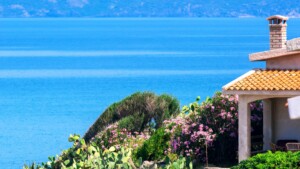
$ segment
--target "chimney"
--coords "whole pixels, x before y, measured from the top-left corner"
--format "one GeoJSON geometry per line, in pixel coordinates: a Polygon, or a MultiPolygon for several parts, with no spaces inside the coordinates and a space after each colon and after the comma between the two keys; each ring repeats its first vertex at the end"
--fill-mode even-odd
{"type": "Polygon", "coordinates": [[[275,15],[267,18],[268,22],[269,20],[270,36],[270,50],[285,48],[286,48],[287,35],[286,31],[287,29],[287,25],[286,21],[288,20],[288,17],[280,16],[282,15],[275,15]]]}

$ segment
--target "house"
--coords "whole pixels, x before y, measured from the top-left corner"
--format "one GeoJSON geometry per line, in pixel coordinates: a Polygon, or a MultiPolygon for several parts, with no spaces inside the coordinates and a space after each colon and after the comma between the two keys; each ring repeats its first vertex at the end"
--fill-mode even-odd
{"type": "Polygon", "coordinates": [[[296,96],[300,96],[300,38],[287,41],[287,22],[288,18],[280,15],[268,17],[270,34],[270,50],[262,52],[250,54],[249,57],[250,61],[266,61],[266,69],[256,69],[252,70],[233,81],[223,87],[223,94],[237,94],[239,97],[239,127],[239,153],[238,151],[239,161],[247,159],[251,154],[251,129],[250,110],[249,103],[258,100],[263,100],[263,134],[264,150],[270,150],[270,143],[282,139],[295,139],[300,141],[300,120],[291,118],[287,106],[287,99],[296,96]]]}

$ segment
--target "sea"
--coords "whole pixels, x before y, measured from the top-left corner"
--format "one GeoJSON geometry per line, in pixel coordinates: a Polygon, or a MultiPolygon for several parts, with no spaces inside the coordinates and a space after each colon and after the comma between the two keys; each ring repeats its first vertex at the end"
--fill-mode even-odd
{"type": "MultiPolygon", "coordinates": [[[[47,161],[47,157],[57,155],[63,150],[73,146],[68,141],[69,135],[75,133],[83,135],[92,124],[110,104],[114,103],[135,92],[142,91],[150,91],[159,94],[167,93],[179,99],[181,106],[194,101],[198,95],[203,102],[208,96],[213,96],[216,91],[221,91],[223,86],[234,79],[254,68],[265,68],[265,62],[250,62],[248,57],[250,53],[264,51],[269,49],[269,36],[268,23],[265,18],[22,18],[2,18],[0,22],[0,169],[16,169],[33,162],[39,163],[47,161]]],[[[299,37],[300,20],[291,18],[288,22],[288,39],[299,37]]]]}

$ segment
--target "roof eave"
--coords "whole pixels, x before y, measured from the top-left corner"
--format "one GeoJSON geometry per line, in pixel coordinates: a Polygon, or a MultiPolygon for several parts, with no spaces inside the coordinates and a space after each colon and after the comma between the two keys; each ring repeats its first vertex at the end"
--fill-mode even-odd
{"type": "Polygon", "coordinates": [[[299,96],[300,94],[300,90],[227,90],[223,89],[222,93],[225,94],[229,94],[246,95],[261,95],[272,96],[289,97],[299,96]]]}
{"type": "Polygon", "coordinates": [[[264,61],[270,59],[286,56],[294,55],[296,54],[300,54],[300,51],[299,50],[295,51],[287,51],[287,49],[276,49],[274,50],[266,51],[255,53],[250,54],[249,56],[249,60],[252,61],[264,61]]]}

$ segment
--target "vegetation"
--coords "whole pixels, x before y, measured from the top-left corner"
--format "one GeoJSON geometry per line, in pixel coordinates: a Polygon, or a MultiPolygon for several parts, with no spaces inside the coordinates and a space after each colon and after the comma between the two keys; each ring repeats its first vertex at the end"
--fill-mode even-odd
{"type": "Polygon", "coordinates": [[[277,152],[273,153],[270,151],[268,152],[263,154],[259,154],[252,157],[247,160],[241,162],[239,165],[232,167],[232,169],[268,169],[287,168],[292,169],[300,168],[300,152],[294,152],[296,153],[288,152],[277,152]]]}
{"type": "Polygon", "coordinates": [[[120,129],[120,128],[117,122],[113,124],[109,125],[105,130],[97,134],[93,140],[92,139],[92,143],[95,143],[104,150],[109,148],[112,146],[118,147],[135,148],[141,145],[142,145],[145,140],[149,139],[150,136],[148,132],[139,132],[141,133],[136,132],[132,132],[125,129],[120,129]]]}
{"type": "Polygon", "coordinates": [[[165,132],[164,128],[160,128],[147,140],[144,143],[144,144],[135,151],[134,156],[135,159],[139,159],[141,158],[144,162],[145,160],[152,161],[157,160],[164,159],[165,155],[165,150],[167,150],[169,146],[170,136],[170,134],[165,132]]]}
{"type": "Polygon", "coordinates": [[[180,139],[186,144],[181,144],[184,150],[189,152],[185,155],[190,155],[199,160],[203,162],[206,161],[205,153],[205,149],[206,143],[209,148],[208,158],[210,163],[220,164],[227,163],[236,163],[237,139],[237,113],[238,115],[237,108],[238,102],[237,97],[232,95],[228,96],[223,95],[217,92],[213,98],[207,98],[202,104],[198,104],[199,98],[193,103],[188,106],[183,107],[183,112],[190,115],[185,119],[189,122],[184,125],[188,125],[188,129],[182,131],[185,133],[185,137],[180,139]],[[186,131],[191,131],[190,133],[186,133],[186,131]],[[197,150],[194,153],[193,150],[197,150]]]}
{"type": "Polygon", "coordinates": [[[179,157],[179,158],[174,161],[172,161],[168,159],[166,161],[167,164],[162,168],[166,169],[192,169],[193,167],[193,162],[192,164],[191,158],[186,158],[182,156],[179,157]]]}
{"type": "MultiPolygon", "coordinates": [[[[163,169],[173,169],[193,168],[193,166],[203,165],[207,161],[218,165],[228,163],[233,164],[237,162],[237,116],[238,115],[237,108],[238,98],[232,95],[224,95],[217,93],[213,98],[207,98],[204,102],[199,103],[200,98],[198,97],[195,102],[183,107],[179,114],[178,101],[172,97],[165,95],[157,96],[152,93],[136,93],[121,101],[112,105],[103,113],[89,130],[83,140],[77,135],[71,135],[69,141],[73,142],[73,146],[67,150],[63,151],[61,155],[49,158],[48,162],[37,165],[33,164],[24,168],[36,169],[77,168],[139,168],[137,167],[149,168],[153,165],[163,169]],[[206,149],[208,149],[208,160],[207,157],[206,149]]],[[[261,127],[261,120],[262,108],[260,102],[251,104],[252,116],[252,121],[254,125],[253,133],[255,133],[257,128],[261,127]]]]}
{"type": "Polygon", "coordinates": [[[110,124],[114,123],[122,119],[121,126],[125,127],[129,130],[134,131],[141,132],[153,122],[156,124],[155,128],[161,127],[162,123],[165,119],[169,118],[178,114],[180,110],[179,102],[175,98],[165,94],[158,96],[153,93],[147,92],[143,93],[139,92],[130,96],[119,102],[113,104],[107,108],[90,128],[85,135],[84,139],[88,142],[96,135],[103,130],[110,124]],[[132,124],[134,119],[134,127],[132,124]]]}
{"type": "Polygon", "coordinates": [[[125,168],[135,168],[132,162],[131,157],[131,149],[126,149],[122,148],[118,150],[114,147],[112,147],[106,150],[102,151],[98,146],[94,144],[86,145],[84,139],[81,139],[79,135],[72,135],[68,138],[70,142],[73,142],[73,146],[67,150],[63,151],[61,155],[56,158],[54,157],[49,157],[49,161],[40,165],[33,164],[29,166],[25,165],[24,169],[81,169],[110,168],[108,169],[125,168]]]}

